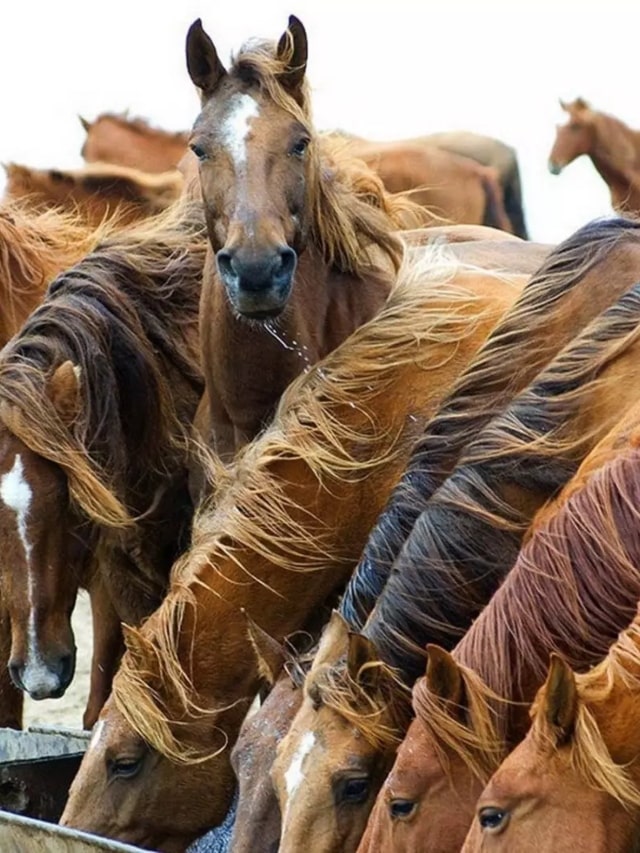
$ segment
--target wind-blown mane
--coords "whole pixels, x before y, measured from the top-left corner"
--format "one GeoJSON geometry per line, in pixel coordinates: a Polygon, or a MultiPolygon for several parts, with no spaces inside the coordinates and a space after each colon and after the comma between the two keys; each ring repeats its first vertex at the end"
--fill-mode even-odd
{"type": "Polygon", "coordinates": [[[388,195],[379,177],[360,160],[350,155],[343,140],[313,133],[308,84],[304,82],[297,100],[281,83],[293,56],[293,44],[289,38],[289,50],[278,56],[273,41],[253,40],[242,47],[228,72],[243,82],[258,86],[281,108],[296,118],[307,130],[311,139],[308,204],[310,217],[310,242],[318,248],[324,261],[342,271],[361,276],[368,273],[379,258],[372,256],[372,247],[398,272],[403,255],[403,244],[394,230],[409,227],[412,218],[415,224],[425,221],[424,211],[405,197],[388,195]]]}
{"type": "Polygon", "coordinates": [[[465,679],[465,699],[469,707],[465,722],[455,721],[422,680],[414,686],[413,702],[415,713],[432,734],[434,743],[446,744],[462,757],[477,777],[485,782],[526,729],[526,705],[547,675],[550,650],[560,653],[574,669],[583,669],[601,659],[621,629],[634,615],[640,595],[640,573],[637,566],[640,555],[640,487],[637,476],[640,450],[633,445],[621,453],[614,449],[615,457],[585,479],[579,471],[575,478],[584,485],[577,491],[571,481],[561,496],[559,510],[544,521],[521,551],[507,579],[453,652],[465,679]]]}
{"type": "Polygon", "coordinates": [[[99,228],[88,227],[79,217],[54,211],[34,212],[24,202],[4,200],[0,208],[0,281],[2,285],[0,320],[0,347],[4,345],[18,330],[26,318],[41,300],[48,284],[58,273],[76,263],[112,232],[112,223],[107,221],[99,228]]]}
{"type": "MultiPolygon", "coordinates": [[[[171,728],[177,713],[197,714],[198,698],[180,659],[181,630],[196,591],[203,586],[202,574],[218,565],[234,565],[241,585],[243,576],[268,586],[268,582],[252,575],[248,560],[253,554],[267,560],[277,572],[326,570],[326,564],[347,569],[353,562],[349,541],[337,545],[330,525],[305,508],[318,490],[332,492],[342,482],[372,477],[398,451],[398,434],[372,416],[369,403],[393,383],[399,368],[417,363],[426,371],[439,357],[419,342],[456,342],[470,334],[475,319],[486,318],[486,303],[449,281],[457,266],[446,259],[437,264],[427,257],[423,268],[401,270],[400,282],[377,317],[354,332],[347,342],[287,388],[270,429],[243,450],[228,473],[220,471],[214,509],[206,508],[194,522],[192,550],[175,566],[170,594],[147,626],[154,629],[128,635],[129,650],[113,688],[118,710],[147,741],[163,753],[185,761],[185,746],[171,728]],[[298,492],[286,476],[287,464],[298,460],[313,473],[312,486],[298,492]],[[149,692],[144,673],[160,673],[161,691],[149,692]],[[415,287],[428,267],[432,273],[424,287],[415,287]]],[[[221,612],[229,607],[219,600],[221,612]]]]}
{"type": "Polygon", "coordinates": [[[592,222],[579,230],[554,250],[525,288],[522,295],[491,335],[470,367],[461,375],[435,417],[431,419],[423,436],[416,444],[406,471],[373,529],[357,568],[346,590],[340,609],[354,629],[361,630],[370,611],[385,585],[392,565],[418,517],[433,494],[453,469],[461,452],[489,420],[500,412],[512,397],[593,317],[628,287],[631,281],[596,305],[593,301],[595,295],[587,276],[598,269],[621,245],[637,243],[640,237],[640,225],[624,218],[592,222]],[[582,302],[571,309],[571,298],[582,302]]]}
{"type": "Polygon", "coordinates": [[[153,496],[147,491],[185,450],[185,414],[200,394],[201,382],[195,353],[198,301],[206,243],[200,211],[179,206],[158,219],[102,243],[92,254],[53,281],[44,303],[0,354],[0,421],[35,452],[61,466],[67,475],[72,499],[93,522],[108,527],[132,526],[134,517],[148,510],[153,496]],[[46,394],[46,382],[55,368],[69,359],[78,369],[81,403],[75,421],[69,429],[46,394]],[[191,391],[175,391],[174,384],[184,389],[185,381],[191,391]]]}

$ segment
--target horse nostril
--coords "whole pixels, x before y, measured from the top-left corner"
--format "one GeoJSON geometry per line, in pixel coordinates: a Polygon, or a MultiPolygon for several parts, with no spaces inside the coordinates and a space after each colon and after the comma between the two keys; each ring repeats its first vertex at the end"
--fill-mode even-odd
{"type": "Polygon", "coordinates": [[[222,249],[217,252],[216,259],[218,270],[223,279],[227,279],[235,275],[233,267],[233,256],[230,251],[222,249]]]}
{"type": "Polygon", "coordinates": [[[288,276],[292,276],[296,266],[297,258],[296,252],[292,249],[288,247],[285,247],[280,250],[280,260],[281,266],[280,273],[288,276]]]}
{"type": "Polygon", "coordinates": [[[17,689],[24,691],[24,686],[22,681],[22,677],[23,665],[13,662],[9,662],[8,667],[11,680],[17,689]]]}
{"type": "Polygon", "coordinates": [[[61,657],[58,664],[58,673],[61,685],[65,687],[70,683],[73,677],[75,668],[75,658],[73,654],[69,654],[61,657]]]}

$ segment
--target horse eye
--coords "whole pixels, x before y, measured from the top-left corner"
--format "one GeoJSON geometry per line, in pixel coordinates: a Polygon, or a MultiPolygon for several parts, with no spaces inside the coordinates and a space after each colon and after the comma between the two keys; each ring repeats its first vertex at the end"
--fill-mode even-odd
{"type": "Polygon", "coordinates": [[[363,802],[367,799],[369,792],[369,780],[366,778],[352,778],[345,780],[342,784],[340,794],[340,801],[350,803],[359,803],[363,802]]]}
{"type": "Polygon", "coordinates": [[[196,143],[192,143],[190,147],[192,151],[201,162],[207,159],[207,153],[205,149],[200,145],[196,143]]]}
{"type": "Polygon", "coordinates": [[[303,157],[309,145],[310,140],[307,138],[302,138],[293,146],[290,153],[294,156],[299,158],[303,157]]]}
{"type": "Polygon", "coordinates": [[[392,819],[396,820],[407,819],[414,813],[417,805],[416,801],[404,799],[395,799],[389,803],[389,812],[392,819]]]}
{"type": "Polygon", "coordinates": [[[122,778],[129,779],[135,777],[141,769],[143,756],[135,758],[131,758],[115,759],[109,762],[109,773],[112,778],[122,778]]]}
{"type": "Polygon", "coordinates": [[[485,807],[479,810],[478,819],[483,830],[496,833],[503,830],[507,825],[509,816],[509,812],[505,810],[494,807],[485,807]]]}

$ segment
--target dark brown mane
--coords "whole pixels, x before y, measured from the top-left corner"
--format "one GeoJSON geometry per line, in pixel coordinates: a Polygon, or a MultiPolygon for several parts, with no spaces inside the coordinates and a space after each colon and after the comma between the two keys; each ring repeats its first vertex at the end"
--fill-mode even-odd
{"type": "Polygon", "coordinates": [[[178,207],[157,220],[106,241],[82,261],[53,281],[44,302],[0,354],[0,421],[35,452],[61,466],[67,476],[71,496],[81,514],[102,527],[131,527],[136,517],[152,509],[164,480],[186,464],[186,429],[202,389],[196,356],[199,291],[206,244],[199,209],[178,207]],[[66,427],[46,393],[46,383],[53,370],[68,359],[79,369],[81,409],[71,428],[66,427]]]}
{"type": "Polygon", "coordinates": [[[411,684],[424,670],[424,646],[432,641],[450,648],[483,607],[515,560],[523,537],[536,510],[569,480],[581,460],[608,429],[601,416],[593,425],[580,416],[592,408],[602,385],[603,370],[640,338],[640,285],[628,292],[585,331],[529,387],[466,448],[455,471],[431,499],[414,526],[394,564],[394,569],[363,631],[374,642],[382,659],[404,673],[411,684]]]}
{"type": "Polygon", "coordinates": [[[476,674],[476,706],[491,709],[492,727],[478,726],[478,715],[471,715],[453,743],[445,734],[450,727],[445,715],[437,720],[432,711],[434,699],[429,695],[423,680],[414,688],[414,707],[420,718],[439,740],[454,746],[481,779],[487,779],[526,729],[527,715],[523,704],[532,700],[535,689],[547,676],[550,650],[560,653],[574,669],[583,669],[603,658],[622,626],[632,620],[640,596],[640,515],[640,482],[637,477],[640,449],[631,447],[593,474],[581,490],[573,492],[567,502],[541,526],[523,549],[505,582],[457,647],[454,654],[458,663],[476,674]]]}
{"type": "Polygon", "coordinates": [[[161,136],[172,140],[181,142],[186,146],[188,142],[189,134],[187,131],[171,131],[153,126],[146,118],[129,116],[128,111],[120,113],[105,112],[98,115],[91,124],[94,124],[103,119],[111,121],[136,133],[146,136],[161,136]]]}
{"type": "MultiPolygon", "coordinates": [[[[491,335],[469,369],[462,375],[414,448],[407,470],[374,528],[344,597],[342,611],[354,628],[360,630],[386,582],[389,571],[412,527],[431,496],[453,469],[462,450],[488,421],[500,412],[517,391],[525,386],[554,354],[580,330],[575,314],[565,323],[564,338],[557,328],[551,340],[547,333],[549,319],[571,295],[571,291],[588,290],[582,284],[587,274],[606,261],[617,247],[640,240],[640,225],[624,218],[592,222],[578,231],[554,250],[527,286],[514,307],[491,335]]],[[[583,301],[591,300],[594,296],[586,291],[583,301]]]]}

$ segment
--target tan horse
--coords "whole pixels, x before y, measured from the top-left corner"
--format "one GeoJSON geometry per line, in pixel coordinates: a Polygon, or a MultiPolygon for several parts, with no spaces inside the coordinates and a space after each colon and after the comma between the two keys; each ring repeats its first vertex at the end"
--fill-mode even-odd
{"type": "Polygon", "coordinates": [[[563,109],[568,113],[569,119],[566,124],[558,126],[556,136],[549,158],[549,169],[555,176],[580,155],[587,155],[610,189],[612,208],[621,213],[640,213],[640,132],[632,129],[615,117],[592,109],[586,101],[579,98],[569,103],[560,102],[563,109]]]}
{"type": "Polygon", "coordinates": [[[391,486],[402,470],[410,445],[456,375],[471,358],[523,285],[517,277],[509,283],[493,274],[458,271],[446,264],[437,273],[433,257],[421,267],[407,268],[381,314],[353,334],[346,343],[287,389],[273,426],[246,449],[219,487],[216,508],[196,522],[192,552],[174,574],[173,592],[140,632],[129,633],[129,648],[93,744],[78,775],[63,819],[65,823],[168,851],[181,850],[186,842],[223,818],[235,787],[226,744],[233,744],[248,702],[259,685],[259,671],[237,608],[245,607],[262,629],[279,641],[304,623],[312,610],[348,575],[391,486]]]}
{"type": "Polygon", "coordinates": [[[80,121],[86,133],[86,138],[81,150],[81,155],[87,163],[101,162],[114,164],[150,173],[161,173],[170,171],[176,168],[187,150],[189,132],[171,132],[153,127],[143,119],[130,117],[126,114],[102,113],[91,122],[80,115],[80,121]]]}
{"type": "Polygon", "coordinates": [[[89,225],[97,227],[107,218],[116,218],[123,226],[158,213],[166,209],[181,196],[183,185],[183,176],[176,170],[156,175],[147,174],[138,170],[103,163],[91,165],[79,170],[35,169],[22,165],[11,163],[5,167],[7,177],[5,199],[22,199],[37,209],[54,208],[81,215],[89,225]]]}

